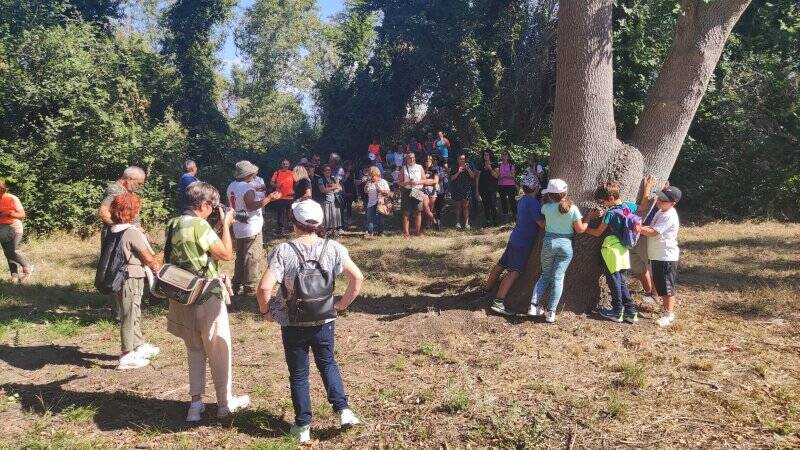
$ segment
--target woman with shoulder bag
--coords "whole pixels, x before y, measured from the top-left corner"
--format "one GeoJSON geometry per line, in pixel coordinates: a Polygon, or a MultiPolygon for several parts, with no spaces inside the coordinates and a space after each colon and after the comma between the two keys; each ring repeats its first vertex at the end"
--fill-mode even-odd
{"type": "Polygon", "coordinates": [[[194,274],[211,280],[207,289],[196,303],[187,306],[170,299],[168,317],[168,332],[183,339],[187,349],[189,372],[189,392],[192,400],[186,418],[188,422],[199,422],[205,409],[202,399],[206,382],[206,360],[210,366],[218,404],[217,417],[223,417],[249,406],[249,395],[232,396],[232,352],[231,337],[227,306],[230,302],[230,293],[227,286],[216,281],[220,279],[217,261],[231,261],[234,256],[230,229],[234,219],[234,211],[229,209],[225,214],[219,204],[219,193],[211,184],[196,181],[186,189],[187,208],[180,217],[171,220],[168,224],[168,244],[172,248],[167,262],[194,274]],[[218,214],[222,237],[218,236],[206,220],[212,214],[218,214]]]}
{"type": "Polygon", "coordinates": [[[159,354],[160,349],[144,341],[140,326],[141,320],[141,303],[147,276],[146,269],[158,273],[159,266],[154,257],[154,253],[144,233],[132,223],[139,215],[141,207],[141,200],[138,195],[126,193],[115,197],[110,206],[110,212],[113,223],[110,229],[110,233],[124,233],[120,236],[118,251],[122,251],[123,263],[121,270],[123,278],[122,286],[115,294],[115,299],[120,318],[121,353],[118,366],[120,370],[145,367],[150,363],[149,359],[159,354]]]}
{"type": "Polygon", "coordinates": [[[336,312],[346,309],[360,292],[363,276],[360,270],[350,258],[347,249],[335,241],[320,238],[318,234],[324,233],[324,214],[319,204],[312,201],[302,201],[292,205],[291,219],[296,237],[293,241],[281,244],[274,248],[269,257],[269,265],[261,280],[257,293],[259,309],[264,320],[277,322],[281,327],[282,340],[289,373],[290,388],[295,417],[290,433],[302,443],[310,442],[310,425],[312,413],[309,385],[309,348],[313,351],[316,365],[323,379],[328,399],[339,418],[342,427],[357,425],[360,421],[349,408],[339,368],[335,359],[334,345],[336,312]],[[348,284],[342,297],[336,302],[333,296],[334,278],[343,273],[348,279],[348,284]],[[315,277],[316,283],[303,283],[313,275],[321,276],[328,284],[319,292],[321,282],[315,277]],[[274,297],[273,290],[276,284],[282,285],[274,297]],[[304,298],[308,290],[314,291],[310,298],[304,298]]]}
{"type": "Polygon", "coordinates": [[[384,231],[384,220],[383,215],[379,210],[382,204],[385,209],[385,200],[391,193],[389,186],[386,180],[382,179],[380,169],[377,167],[373,166],[369,168],[369,180],[365,183],[364,190],[367,195],[367,228],[365,237],[369,238],[373,236],[382,236],[384,231]]]}

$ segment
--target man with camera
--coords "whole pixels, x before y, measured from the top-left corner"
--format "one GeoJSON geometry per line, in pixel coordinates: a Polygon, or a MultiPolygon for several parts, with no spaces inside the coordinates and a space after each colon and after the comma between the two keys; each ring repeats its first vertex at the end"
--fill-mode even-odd
{"type": "Polygon", "coordinates": [[[241,288],[242,295],[249,296],[254,296],[259,270],[259,263],[263,246],[262,231],[264,222],[262,209],[270,203],[281,198],[281,193],[277,191],[258,200],[255,189],[252,182],[258,173],[258,167],[248,161],[239,161],[235,166],[235,180],[227,188],[228,206],[235,211],[236,219],[232,226],[236,256],[234,274],[232,282],[234,294],[238,294],[241,288]]]}

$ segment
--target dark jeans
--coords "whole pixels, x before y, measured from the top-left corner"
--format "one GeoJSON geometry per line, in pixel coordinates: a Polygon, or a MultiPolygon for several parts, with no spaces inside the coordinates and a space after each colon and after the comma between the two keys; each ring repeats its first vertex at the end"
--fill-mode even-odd
{"type": "Polygon", "coordinates": [[[292,200],[285,199],[281,199],[273,202],[275,211],[276,212],[277,222],[276,231],[278,234],[282,234],[288,232],[291,228],[289,224],[289,212],[292,204],[292,200]]]}
{"type": "Polygon", "coordinates": [[[503,214],[509,214],[509,208],[513,216],[511,220],[516,220],[517,210],[517,199],[516,201],[517,187],[515,186],[499,186],[499,191],[501,207],[503,214]]]}
{"type": "Polygon", "coordinates": [[[370,233],[384,233],[384,217],[377,210],[377,205],[367,208],[367,222],[366,231],[370,233]]]}
{"type": "Polygon", "coordinates": [[[444,208],[445,204],[445,193],[439,193],[436,198],[436,200],[434,204],[433,211],[435,218],[439,221],[441,221],[442,212],[444,208]]]}
{"type": "Polygon", "coordinates": [[[0,243],[9,266],[9,270],[12,275],[17,275],[22,270],[29,267],[29,264],[24,256],[19,250],[19,249],[23,236],[24,235],[13,230],[10,225],[2,224],[0,230],[0,243]]]}
{"type": "Polygon", "coordinates": [[[481,196],[485,217],[488,224],[495,224],[497,220],[496,197],[496,190],[489,190],[483,191],[478,192],[481,196]]]}
{"type": "Polygon", "coordinates": [[[626,270],[621,270],[612,274],[608,270],[606,265],[603,262],[604,272],[611,296],[611,303],[612,309],[616,312],[624,311],[625,315],[631,315],[637,312],[634,302],[627,285],[625,277],[626,270]]]}
{"type": "Polygon", "coordinates": [[[309,348],[313,351],[315,363],[321,375],[327,394],[327,398],[336,413],[348,407],[347,398],[339,369],[334,357],[334,349],[335,321],[323,325],[308,327],[281,327],[282,338],[289,375],[291,395],[295,413],[295,425],[302,426],[310,424],[312,416],[312,410],[309,381],[309,348]]]}

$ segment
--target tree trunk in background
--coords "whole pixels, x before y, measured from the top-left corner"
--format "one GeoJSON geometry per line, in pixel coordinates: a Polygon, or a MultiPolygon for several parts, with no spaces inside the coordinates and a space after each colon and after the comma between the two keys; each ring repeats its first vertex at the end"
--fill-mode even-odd
{"type": "MultiPolygon", "coordinates": [[[[561,0],[559,8],[556,89],[550,176],[563,179],[569,184],[571,197],[584,214],[594,205],[593,191],[600,182],[614,180],[621,183],[623,199],[635,199],[639,193],[641,178],[646,174],[654,174],[662,181],[669,176],[727,38],[751,0],[682,0],[681,5],[683,12],[678,21],[671,50],[648,97],[639,125],[633,134],[632,146],[617,140],[613,111],[612,27],[611,10],[613,0],[561,0]]],[[[574,257],[567,274],[560,307],[577,312],[585,312],[595,306],[599,300],[601,276],[600,239],[582,235],[573,240],[574,257]]],[[[526,273],[521,276],[506,301],[509,310],[521,312],[527,309],[533,287],[540,273],[539,254],[538,249],[532,253],[526,273]]]]}

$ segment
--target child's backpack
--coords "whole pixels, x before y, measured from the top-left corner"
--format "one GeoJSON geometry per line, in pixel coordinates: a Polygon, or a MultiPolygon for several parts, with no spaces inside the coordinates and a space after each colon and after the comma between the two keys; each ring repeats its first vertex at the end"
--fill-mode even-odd
{"type": "Polygon", "coordinates": [[[618,220],[619,228],[613,231],[623,245],[629,249],[635,247],[639,239],[642,225],[640,217],[625,206],[612,208],[613,213],[617,216],[618,220]]]}
{"type": "MultiPolygon", "coordinates": [[[[293,294],[291,298],[284,297],[287,302],[289,320],[293,323],[317,322],[335,318],[337,314],[334,300],[335,276],[331,270],[323,269],[319,260],[305,259],[300,251],[292,241],[288,243],[298,256],[299,268],[293,283],[293,294]]],[[[325,255],[329,240],[325,239],[320,254],[319,259],[325,255]]]]}
{"type": "Polygon", "coordinates": [[[94,285],[101,294],[109,294],[117,292],[121,289],[124,279],[124,275],[122,268],[125,262],[123,251],[120,245],[122,237],[130,228],[115,233],[109,232],[105,237],[101,246],[101,252],[96,271],[94,285]]]}

